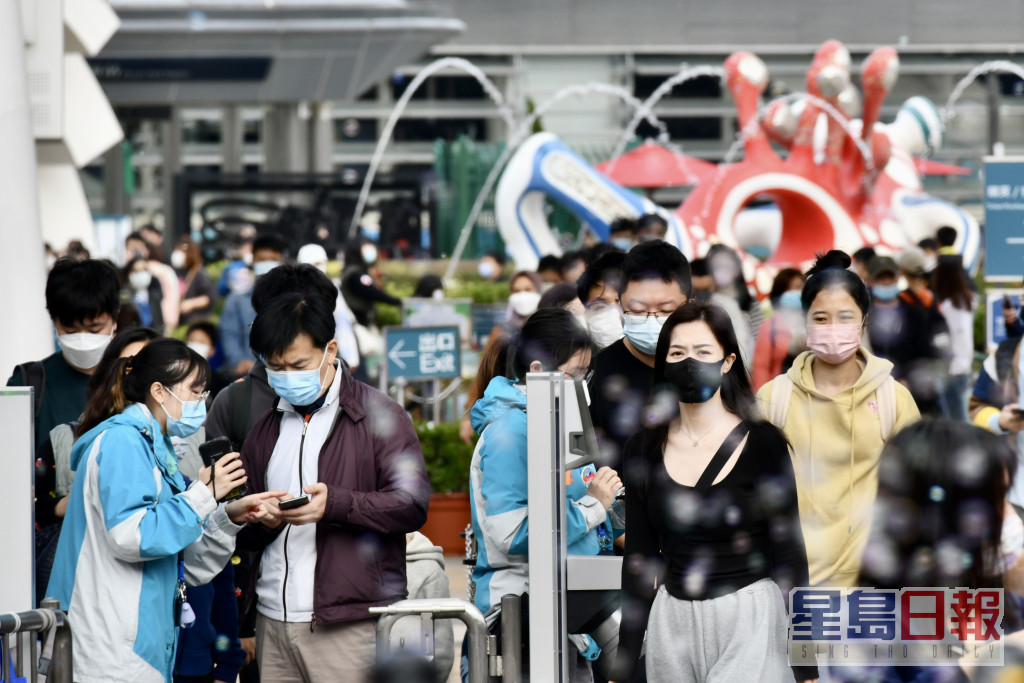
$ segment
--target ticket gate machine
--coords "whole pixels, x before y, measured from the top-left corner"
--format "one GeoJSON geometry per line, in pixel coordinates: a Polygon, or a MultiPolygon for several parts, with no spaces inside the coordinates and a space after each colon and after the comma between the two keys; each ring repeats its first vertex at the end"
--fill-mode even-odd
{"type": "MultiPolygon", "coordinates": [[[[579,380],[568,380],[562,372],[528,374],[526,380],[527,411],[529,539],[529,586],[530,602],[529,621],[530,669],[533,680],[561,682],[568,680],[568,658],[575,653],[568,643],[569,607],[575,597],[583,598],[574,603],[600,603],[589,598],[620,590],[622,557],[606,556],[567,556],[565,533],[566,513],[565,472],[593,463],[598,468],[603,465],[588,408],[587,386],[579,380]]],[[[617,646],[619,611],[598,609],[588,619],[586,633],[593,636],[610,661],[617,646]]]]}

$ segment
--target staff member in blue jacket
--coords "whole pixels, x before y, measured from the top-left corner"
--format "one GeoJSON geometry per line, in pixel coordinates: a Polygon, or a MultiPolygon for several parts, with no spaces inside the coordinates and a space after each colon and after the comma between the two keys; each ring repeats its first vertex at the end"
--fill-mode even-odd
{"type": "MultiPolygon", "coordinates": [[[[506,351],[514,377],[495,376],[471,411],[471,424],[480,437],[472,459],[470,475],[472,525],[479,546],[473,577],[475,585],[475,603],[493,626],[502,595],[528,593],[528,561],[529,533],[527,477],[527,429],[525,379],[528,372],[560,371],[570,378],[582,378],[588,370],[591,354],[591,340],[572,314],[562,309],[541,309],[529,317],[506,351]]],[[[613,538],[623,532],[622,506],[614,497],[623,484],[614,470],[604,467],[595,472],[592,466],[571,471],[566,479],[567,513],[565,532],[568,553],[580,555],[610,554],[613,538]]],[[[585,634],[571,634],[570,641],[588,658],[596,657],[596,644],[585,634]]],[[[570,679],[585,678],[590,674],[589,664],[577,657],[570,679]]]]}
{"type": "Polygon", "coordinates": [[[92,425],[88,409],[83,420],[89,430],[74,445],[70,463],[76,474],[47,593],[66,606],[73,624],[74,679],[82,683],[113,681],[141,683],[172,680],[178,625],[190,625],[191,608],[187,606],[185,584],[200,585],[209,582],[226,564],[241,523],[260,519],[267,513],[262,500],[285,494],[277,490],[221,505],[216,501],[247,480],[236,453],[219,460],[214,474],[207,467],[200,470],[200,481],[187,485],[178,467],[170,436],[188,437],[199,429],[205,418],[205,389],[212,373],[206,361],[180,341],[167,339],[153,341],[134,356],[118,360],[111,371],[118,374],[109,394],[92,398],[114,406],[116,415],[92,425]]]}

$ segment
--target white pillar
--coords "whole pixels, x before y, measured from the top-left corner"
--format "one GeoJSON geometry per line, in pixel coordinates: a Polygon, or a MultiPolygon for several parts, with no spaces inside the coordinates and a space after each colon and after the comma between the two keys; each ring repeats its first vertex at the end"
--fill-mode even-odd
{"type": "MultiPolygon", "coordinates": [[[[25,44],[18,2],[0,2],[0,94],[0,167],[0,232],[4,246],[0,251],[0,320],[4,321],[5,334],[0,335],[0,383],[5,383],[16,364],[45,357],[54,351],[50,321],[45,309],[45,291],[46,273],[39,216],[36,158],[29,106],[24,53],[25,44]]],[[[62,21],[60,16],[37,17],[42,21],[62,21]]]]}

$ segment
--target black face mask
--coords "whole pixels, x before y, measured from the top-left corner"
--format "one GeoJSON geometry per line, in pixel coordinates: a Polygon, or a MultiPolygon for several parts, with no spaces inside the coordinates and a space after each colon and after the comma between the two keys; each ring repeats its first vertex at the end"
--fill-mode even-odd
{"type": "Polygon", "coordinates": [[[667,363],[665,369],[665,377],[676,389],[682,403],[694,404],[707,402],[718,390],[721,384],[723,376],[721,370],[725,359],[715,362],[702,362],[690,357],[679,362],[667,363]]]}

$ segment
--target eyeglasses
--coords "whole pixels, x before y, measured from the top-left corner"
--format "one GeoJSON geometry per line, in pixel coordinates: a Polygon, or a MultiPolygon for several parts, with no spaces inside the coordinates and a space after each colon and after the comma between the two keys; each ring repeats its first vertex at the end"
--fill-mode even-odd
{"type": "Polygon", "coordinates": [[[648,317],[653,317],[660,322],[664,322],[668,317],[672,315],[673,311],[657,311],[653,312],[645,311],[636,311],[624,310],[623,312],[625,316],[630,316],[638,318],[643,318],[645,322],[648,317]]]}
{"type": "MultiPolygon", "coordinates": [[[[210,391],[205,391],[201,393],[197,393],[188,389],[183,389],[196,398],[205,403],[210,395],[210,391]]],[[[182,400],[170,388],[165,386],[169,393],[170,393],[180,400],[182,400]]]]}

